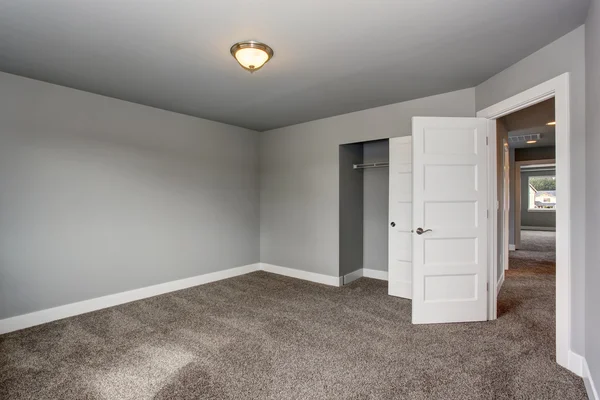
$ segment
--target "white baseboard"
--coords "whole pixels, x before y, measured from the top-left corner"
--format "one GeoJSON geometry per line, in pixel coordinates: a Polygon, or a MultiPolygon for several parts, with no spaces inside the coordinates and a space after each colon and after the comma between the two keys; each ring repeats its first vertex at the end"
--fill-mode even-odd
{"type": "Polygon", "coordinates": [[[590,372],[589,367],[585,358],[583,358],[583,374],[584,382],[588,396],[589,400],[600,400],[600,397],[597,390],[590,372]]]}
{"type": "MultiPolygon", "coordinates": [[[[342,286],[342,277],[336,277],[262,263],[257,263],[244,266],[155,285],[91,299],[47,309],[0,320],[0,334],[3,334],[62,319],[138,300],[188,288],[233,277],[242,275],[261,270],[268,272],[337,287],[342,286]]],[[[362,277],[362,270],[359,271],[362,277]]]]}
{"type": "Polygon", "coordinates": [[[341,282],[345,285],[350,283],[362,277],[363,275],[363,269],[359,269],[343,276],[343,281],[341,282]]]}
{"type": "Polygon", "coordinates": [[[284,267],[274,265],[265,263],[261,263],[261,268],[263,271],[295,278],[337,287],[342,286],[343,277],[338,277],[332,276],[300,270],[284,267]]]}
{"type": "Polygon", "coordinates": [[[381,280],[388,280],[388,273],[387,271],[383,271],[371,269],[363,269],[363,276],[369,278],[381,280]]]}
{"type": "Polygon", "coordinates": [[[516,249],[516,245],[514,244],[509,244],[509,251],[515,251],[516,249]]]}
{"type": "Polygon", "coordinates": [[[19,330],[53,321],[110,307],[187,288],[246,274],[260,270],[260,264],[257,263],[192,277],[110,295],[60,306],[31,313],[0,320],[0,334],[19,330]]]}
{"type": "Polygon", "coordinates": [[[581,377],[583,377],[584,363],[584,358],[580,355],[571,351],[569,351],[568,356],[568,369],[572,372],[581,377]]]}
{"type": "Polygon", "coordinates": [[[498,280],[497,285],[496,291],[497,289],[497,294],[499,293],[503,284],[505,280],[505,275],[504,270],[498,280]]]}

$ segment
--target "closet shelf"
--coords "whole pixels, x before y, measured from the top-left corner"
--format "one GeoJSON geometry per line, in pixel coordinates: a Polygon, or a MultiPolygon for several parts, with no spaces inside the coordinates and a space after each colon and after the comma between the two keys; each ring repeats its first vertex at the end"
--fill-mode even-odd
{"type": "Polygon", "coordinates": [[[377,162],[373,163],[355,164],[353,164],[353,168],[356,169],[360,169],[379,168],[384,168],[389,166],[389,162],[377,162]]]}

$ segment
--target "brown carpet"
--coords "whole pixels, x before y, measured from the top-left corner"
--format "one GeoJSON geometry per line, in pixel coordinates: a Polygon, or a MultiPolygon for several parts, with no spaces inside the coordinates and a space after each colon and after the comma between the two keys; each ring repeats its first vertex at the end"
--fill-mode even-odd
{"type": "Polygon", "coordinates": [[[499,300],[502,316],[495,322],[414,326],[410,322],[410,301],[387,296],[387,282],[363,278],[343,288],[334,288],[260,272],[152,298],[0,336],[0,399],[586,399],[583,381],[554,362],[554,283],[552,275],[518,274],[508,277],[499,300]]]}

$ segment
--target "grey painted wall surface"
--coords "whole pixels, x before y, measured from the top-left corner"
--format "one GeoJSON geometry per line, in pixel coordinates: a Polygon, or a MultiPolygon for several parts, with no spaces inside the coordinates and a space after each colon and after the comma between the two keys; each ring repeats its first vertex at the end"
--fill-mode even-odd
{"type": "MultiPolygon", "coordinates": [[[[389,200],[389,168],[372,168],[363,171],[364,177],[364,248],[363,268],[386,271],[388,267],[389,200]]],[[[364,142],[363,148],[364,162],[389,162],[389,140],[381,141],[364,142]]]]}
{"type": "Polygon", "coordinates": [[[339,146],[339,219],[340,223],[339,236],[339,276],[343,276],[362,268],[363,260],[363,191],[364,187],[362,171],[353,169],[353,164],[361,164],[363,160],[363,145],[359,143],[339,146]]]}
{"type": "Polygon", "coordinates": [[[585,155],[586,149],[585,114],[585,28],[582,26],[508,68],[476,87],[476,109],[480,110],[546,81],[566,72],[570,72],[571,112],[571,193],[579,193],[571,198],[571,226],[580,228],[572,230],[571,252],[572,260],[572,320],[573,324],[572,349],[579,354],[585,354],[584,326],[585,248],[585,228],[586,224],[585,205],[586,186],[585,181],[585,155]]]}
{"type": "Polygon", "coordinates": [[[548,176],[553,175],[557,172],[553,171],[521,171],[521,227],[533,227],[556,228],[556,213],[551,211],[528,211],[528,179],[533,176],[548,176]]]}
{"type": "Polygon", "coordinates": [[[596,385],[597,390],[600,390],[600,339],[600,313],[597,306],[600,302],[600,292],[597,288],[600,284],[600,214],[595,207],[600,197],[600,159],[598,155],[600,151],[600,13],[600,0],[592,0],[586,24],[586,74],[587,90],[586,94],[587,120],[587,158],[586,192],[588,208],[586,217],[588,222],[586,226],[587,233],[586,260],[586,305],[585,309],[586,343],[585,355],[593,379],[596,385]]]}
{"type": "Polygon", "coordinates": [[[6,74],[0,73],[0,225],[0,319],[87,299],[258,262],[259,258],[258,138],[256,132],[151,108],[6,74]]]}
{"type": "Polygon", "coordinates": [[[338,243],[339,239],[339,165],[338,160],[340,144],[403,136],[411,134],[411,117],[416,116],[475,116],[475,96],[472,88],[315,121],[265,132],[260,135],[260,179],[261,262],[338,277],[339,267],[338,243]]]}

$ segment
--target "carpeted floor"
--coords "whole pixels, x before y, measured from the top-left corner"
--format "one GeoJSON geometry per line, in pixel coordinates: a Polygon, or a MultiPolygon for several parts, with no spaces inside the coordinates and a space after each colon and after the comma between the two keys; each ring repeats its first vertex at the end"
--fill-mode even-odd
{"type": "Polygon", "coordinates": [[[495,322],[412,326],[410,322],[410,301],[387,296],[387,282],[363,278],[343,288],[335,288],[260,272],[144,300],[0,336],[0,399],[403,399],[586,399],[583,381],[554,362],[554,282],[551,274],[515,273],[506,280],[499,301],[502,314],[495,322]]]}
{"type": "Polygon", "coordinates": [[[521,233],[521,247],[516,251],[511,251],[509,257],[509,268],[524,266],[529,266],[528,261],[541,262],[548,262],[555,263],[556,259],[556,233],[548,231],[529,231],[523,230],[521,233]]]}

